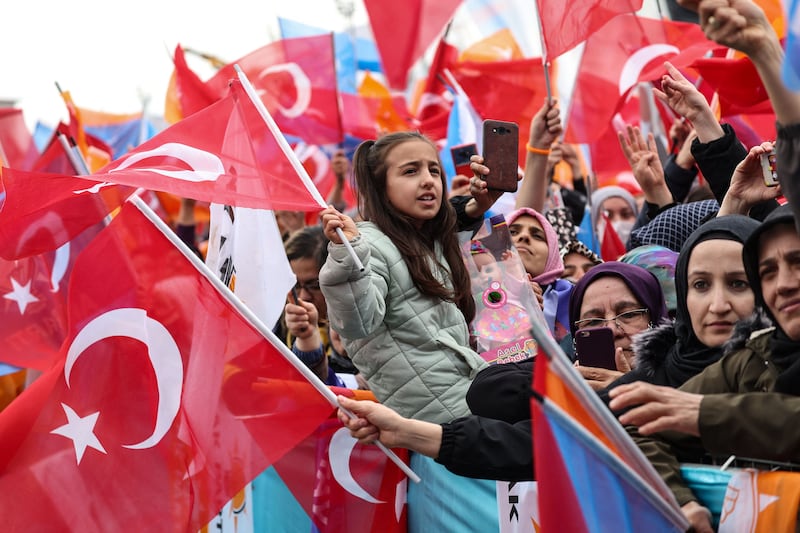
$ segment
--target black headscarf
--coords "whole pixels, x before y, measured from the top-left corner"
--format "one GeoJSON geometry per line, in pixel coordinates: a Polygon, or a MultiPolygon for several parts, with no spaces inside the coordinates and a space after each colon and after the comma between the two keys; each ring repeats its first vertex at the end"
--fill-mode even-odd
{"type": "Polygon", "coordinates": [[[772,211],[746,242],[743,251],[743,259],[746,272],[755,296],[756,304],[764,309],[777,328],[770,340],[771,360],[780,371],[776,380],[775,391],[778,392],[800,396],[800,342],[790,339],[780,326],[765,303],[758,271],[760,241],[764,235],[777,226],[784,225],[795,227],[795,218],[790,205],[786,204],[772,211]]]}
{"type": "Polygon", "coordinates": [[[697,374],[722,356],[722,347],[708,347],[698,339],[692,327],[691,318],[686,302],[688,293],[688,267],[692,252],[698,244],[711,240],[731,240],[744,244],[747,239],[759,226],[758,222],[748,217],[739,215],[729,215],[712,219],[697,228],[688,238],[682,247],[676,263],[675,280],[677,307],[674,325],[674,330],[677,342],[669,352],[664,362],[664,370],[670,386],[677,387],[691,377],[697,374]]]}

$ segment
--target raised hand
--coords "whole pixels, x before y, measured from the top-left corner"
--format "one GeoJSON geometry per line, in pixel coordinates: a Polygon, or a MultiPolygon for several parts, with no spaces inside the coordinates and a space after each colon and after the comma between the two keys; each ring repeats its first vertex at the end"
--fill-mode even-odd
{"type": "Polygon", "coordinates": [[[780,185],[773,187],[767,187],[764,182],[761,160],[761,156],[772,151],[774,145],[770,142],[765,142],[760,145],[752,147],[743,161],[739,163],[733,173],[730,184],[719,210],[718,216],[730,214],[740,214],[747,215],[752,207],[759,202],[776,198],[781,194],[780,185]]]}

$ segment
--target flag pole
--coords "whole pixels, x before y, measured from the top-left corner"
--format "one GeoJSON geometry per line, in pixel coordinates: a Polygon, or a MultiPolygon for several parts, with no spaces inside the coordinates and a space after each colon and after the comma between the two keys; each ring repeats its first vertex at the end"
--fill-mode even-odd
{"type": "Polygon", "coordinates": [[[59,142],[64,150],[67,157],[74,169],[77,175],[85,176],[90,174],[88,166],[79,151],[76,152],[65,134],[59,132],[58,137],[59,142]]]}
{"type": "Polygon", "coordinates": [[[547,100],[550,104],[553,100],[552,93],[552,89],[549,70],[550,64],[547,54],[547,49],[544,37],[542,23],[539,8],[538,0],[534,2],[538,29],[541,46],[543,70],[545,80],[547,100]]]}
{"type": "MultiPolygon", "coordinates": [[[[291,148],[261,100],[256,94],[255,90],[247,77],[239,65],[235,63],[234,67],[245,91],[268,127],[295,171],[314,198],[323,209],[327,205],[295,153],[291,148]]],[[[336,228],[336,232],[360,271],[364,271],[364,267],[341,228],[336,228]]]]}
{"type": "MultiPolygon", "coordinates": [[[[275,347],[288,362],[309,381],[332,406],[337,407],[346,413],[352,418],[356,418],[355,414],[339,406],[336,396],[319,378],[316,374],[301,361],[230,289],[223,281],[219,279],[199,257],[191,251],[188,247],[154,211],[138,195],[132,195],[128,200],[142,212],[181,252],[236,309],[241,313],[256,330],[275,347]]],[[[396,454],[377,440],[375,444],[414,482],[422,481],[396,454]]]]}

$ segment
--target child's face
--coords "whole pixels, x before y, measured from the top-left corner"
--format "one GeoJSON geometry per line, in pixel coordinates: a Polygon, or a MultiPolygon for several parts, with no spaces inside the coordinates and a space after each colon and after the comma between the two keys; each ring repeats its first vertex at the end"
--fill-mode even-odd
{"type": "Polygon", "coordinates": [[[386,186],[388,199],[392,206],[400,212],[414,219],[420,228],[424,221],[433,219],[440,210],[442,202],[442,171],[436,150],[431,144],[423,140],[409,140],[397,145],[388,152],[386,158],[387,173],[386,186]]]}

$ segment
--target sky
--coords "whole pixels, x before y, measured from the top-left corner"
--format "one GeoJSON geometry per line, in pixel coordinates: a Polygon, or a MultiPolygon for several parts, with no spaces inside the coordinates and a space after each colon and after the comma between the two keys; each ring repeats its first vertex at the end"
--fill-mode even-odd
{"type": "MultiPolygon", "coordinates": [[[[50,1],[44,2],[20,1],[6,2],[3,8],[3,28],[0,32],[0,100],[16,100],[31,130],[38,120],[53,127],[61,119],[67,119],[66,110],[55,84],[69,91],[78,106],[114,113],[135,113],[142,110],[142,98],[149,97],[148,114],[163,115],[164,98],[172,68],[170,55],[177,44],[215,55],[227,61],[233,61],[279,37],[277,17],[281,16],[334,30],[347,29],[347,19],[337,11],[335,0],[294,0],[290,2],[267,0],[140,0],[125,3],[106,0],[76,0],[65,2],[50,1]]],[[[363,4],[356,0],[353,22],[364,24],[367,19],[363,4]]],[[[189,63],[204,76],[210,76],[211,72],[203,73],[203,63],[189,63]]]]}

